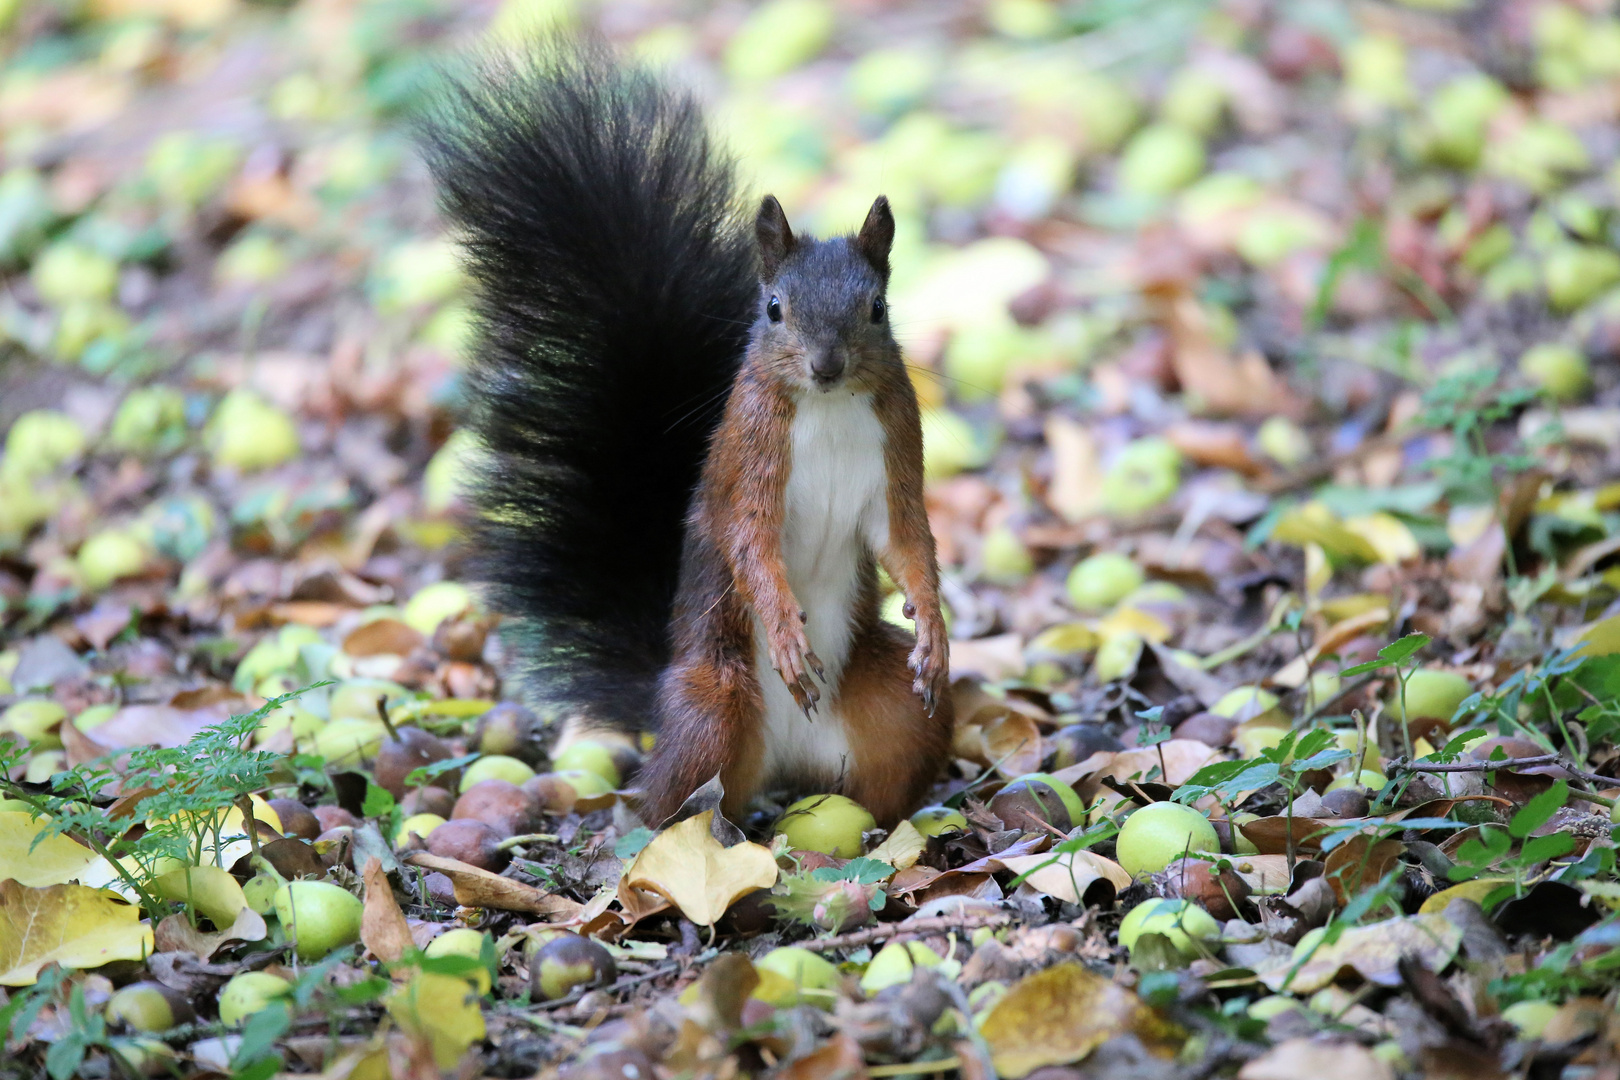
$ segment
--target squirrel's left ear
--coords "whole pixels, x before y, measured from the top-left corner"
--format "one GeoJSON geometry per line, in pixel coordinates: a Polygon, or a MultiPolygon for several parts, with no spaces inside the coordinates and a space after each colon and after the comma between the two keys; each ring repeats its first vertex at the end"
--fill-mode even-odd
{"type": "Polygon", "coordinates": [[[890,272],[889,256],[894,238],[895,225],[889,202],[885,196],[879,196],[874,202],[856,238],[856,246],[871,265],[876,269],[886,282],[890,272]]]}

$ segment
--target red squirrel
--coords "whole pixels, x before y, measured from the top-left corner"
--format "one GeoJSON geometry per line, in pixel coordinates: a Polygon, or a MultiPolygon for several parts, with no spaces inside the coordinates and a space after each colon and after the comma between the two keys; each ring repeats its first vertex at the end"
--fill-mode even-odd
{"type": "Polygon", "coordinates": [[[843,792],[888,828],[921,802],[947,760],[953,721],[936,555],[923,500],[923,454],[918,402],[891,328],[886,295],[895,218],[879,196],[857,234],[822,240],[793,232],[777,199],[765,196],[749,228],[729,158],[712,143],[697,104],[645,71],[619,63],[602,45],[555,37],[521,59],[506,59],[455,82],[426,126],[426,152],[474,283],[476,339],[467,375],[469,425],[485,449],[473,487],[472,566],[495,607],[512,617],[515,647],[530,694],[573,732],[654,730],[657,739],[636,783],[643,818],[656,826],[716,774],[731,817],[762,791],[843,792]],[[879,563],[903,593],[916,636],[880,618],[879,563]]]}

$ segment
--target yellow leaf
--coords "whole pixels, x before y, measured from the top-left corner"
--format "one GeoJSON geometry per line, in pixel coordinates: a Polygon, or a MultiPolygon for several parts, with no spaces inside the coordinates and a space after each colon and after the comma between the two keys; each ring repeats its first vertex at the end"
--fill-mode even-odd
{"type": "Polygon", "coordinates": [[[1576,643],[1586,646],[1580,652],[1581,658],[1611,655],[1620,652],[1620,616],[1610,616],[1592,624],[1582,631],[1576,639],[1576,643]]]}
{"type": "Polygon", "coordinates": [[[1397,518],[1385,511],[1348,518],[1343,523],[1345,529],[1365,539],[1378,552],[1378,562],[1394,566],[1418,557],[1421,553],[1421,547],[1409,528],[1397,518]]]}
{"type": "Polygon", "coordinates": [[[1464,899],[1479,903],[1491,893],[1504,884],[1511,883],[1513,879],[1506,877],[1486,877],[1464,882],[1439,891],[1424,900],[1418,912],[1423,915],[1443,913],[1451,901],[1457,899],[1464,899]]]}
{"type": "Polygon", "coordinates": [[[1097,648],[1101,640],[1096,630],[1086,623],[1073,622],[1055,625],[1044,630],[1031,640],[1026,649],[1027,656],[1033,660],[1053,660],[1065,658],[1080,653],[1089,652],[1097,648]]]}
{"type": "Polygon", "coordinates": [[[1076,963],[1063,963],[1026,977],[1010,989],[985,1017],[980,1030],[991,1051],[993,1068],[1000,1077],[1016,1080],[1043,1066],[1068,1064],[1082,1059],[1103,1042],[1120,1034],[1134,1033],[1150,1051],[1169,1057],[1182,1040],[1182,1032],[1126,989],[1076,963]]]}
{"type": "Polygon", "coordinates": [[[194,866],[171,870],[154,879],[153,886],[160,898],[190,905],[221,929],[231,928],[241,910],[248,906],[242,888],[228,871],[215,866],[194,866]]]}
{"type": "Polygon", "coordinates": [[[477,991],[464,979],[453,975],[419,972],[390,995],[387,1004],[388,1013],[403,1030],[424,1037],[431,1043],[436,1063],[443,1071],[454,1068],[471,1045],[485,1038],[487,1028],[479,1006],[477,991]]]}
{"type": "Polygon", "coordinates": [[[733,902],[750,891],[775,885],[779,870],[767,847],[747,842],[724,848],[710,834],[713,811],[708,811],[670,827],[655,837],[637,856],[624,877],[628,886],[660,894],[680,909],[684,915],[698,925],[713,925],[733,902]]]}
{"type": "Polygon", "coordinates": [[[1379,561],[1378,550],[1362,536],[1346,528],[1325,505],[1318,502],[1310,502],[1294,508],[1281,517],[1270,535],[1277,541],[1302,546],[1309,543],[1316,543],[1331,557],[1342,559],[1347,558],[1369,563],[1379,561]]]}
{"type": "Polygon", "coordinates": [[[13,879],[28,887],[42,887],[98,876],[106,861],[89,849],[64,836],[49,836],[35,844],[34,840],[46,827],[48,819],[34,817],[26,812],[0,811],[0,880],[13,879]]]}
{"type": "Polygon", "coordinates": [[[1164,621],[1149,613],[1133,607],[1122,605],[1094,625],[1101,641],[1105,641],[1124,634],[1134,634],[1144,640],[1161,644],[1171,637],[1171,629],[1164,621]]]}
{"type": "Polygon", "coordinates": [[[43,965],[54,962],[71,969],[95,968],[116,960],[142,960],[153,951],[153,930],[139,921],[139,909],[120,900],[111,893],[74,884],[57,884],[42,888],[30,888],[14,880],[0,881],[0,986],[32,985],[43,965]]]}
{"type": "Polygon", "coordinates": [[[902,870],[909,868],[917,862],[926,846],[926,839],[909,820],[902,820],[883,844],[870,852],[868,857],[902,870]]]}

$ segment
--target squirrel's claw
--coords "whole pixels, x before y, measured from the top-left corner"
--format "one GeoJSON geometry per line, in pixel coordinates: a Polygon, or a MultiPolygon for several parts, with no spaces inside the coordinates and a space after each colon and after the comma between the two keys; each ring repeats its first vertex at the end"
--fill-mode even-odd
{"type": "Polygon", "coordinates": [[[805,661],[810,667],[818,678],[825,682],[826,678],[824,667],[822,663],[813,651],[806,651],[805,656],[805,661]]]}

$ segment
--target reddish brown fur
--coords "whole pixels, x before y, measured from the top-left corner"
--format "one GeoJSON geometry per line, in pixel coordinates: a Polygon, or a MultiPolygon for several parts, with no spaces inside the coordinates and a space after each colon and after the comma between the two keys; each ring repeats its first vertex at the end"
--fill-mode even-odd
{"type": "MultiPolygon", "coordinates": [[[[805,392],[804,355],[791,348],[768,352],[756,341],[749,349],[710,449],[688,526],[682,584],[672,624],[673,658],[659,685],[659,736],[640,783],[644,816],[655,826],[675,811],[691,792],[718,773],[726,789],[725,813],[736,816],[764,783],[761,680],[781,678],[814,700],[817,659],[810,653],[799,604],[789,584],[782,552],[785,489],[792,466],[790,437],[797,395],[805,392]],[[765,628],[775,672],[754,671],[753,613],[765,628]]],[[[865,554],[849,659],[829,699],[843,718],[853,760],[839,786],[888,828],[920,802],[946,761],[953,723],[948,686],[948,642],[939,604],[937,562],[923,502],[923,458],[918,404],[897,348],[884,330],[885,342],[862,353],[847,376],[851,388],[869,392],[884,435],[889,531],[887,550],[875,553],[915,610],[918,638],[880,619],[872,552],[865,554]],[[936,704],[930,716],[924,694],[936,704]]],[[[880,202],[852,244],[886,276],[892,220],[880,202]]],[[[784,219],[764,223],[773,199],[761,213],[767,282],[795,243],[784,219]]],[[[822,778],[800,777],[800,784],[814,784],[822,778]]]]}

